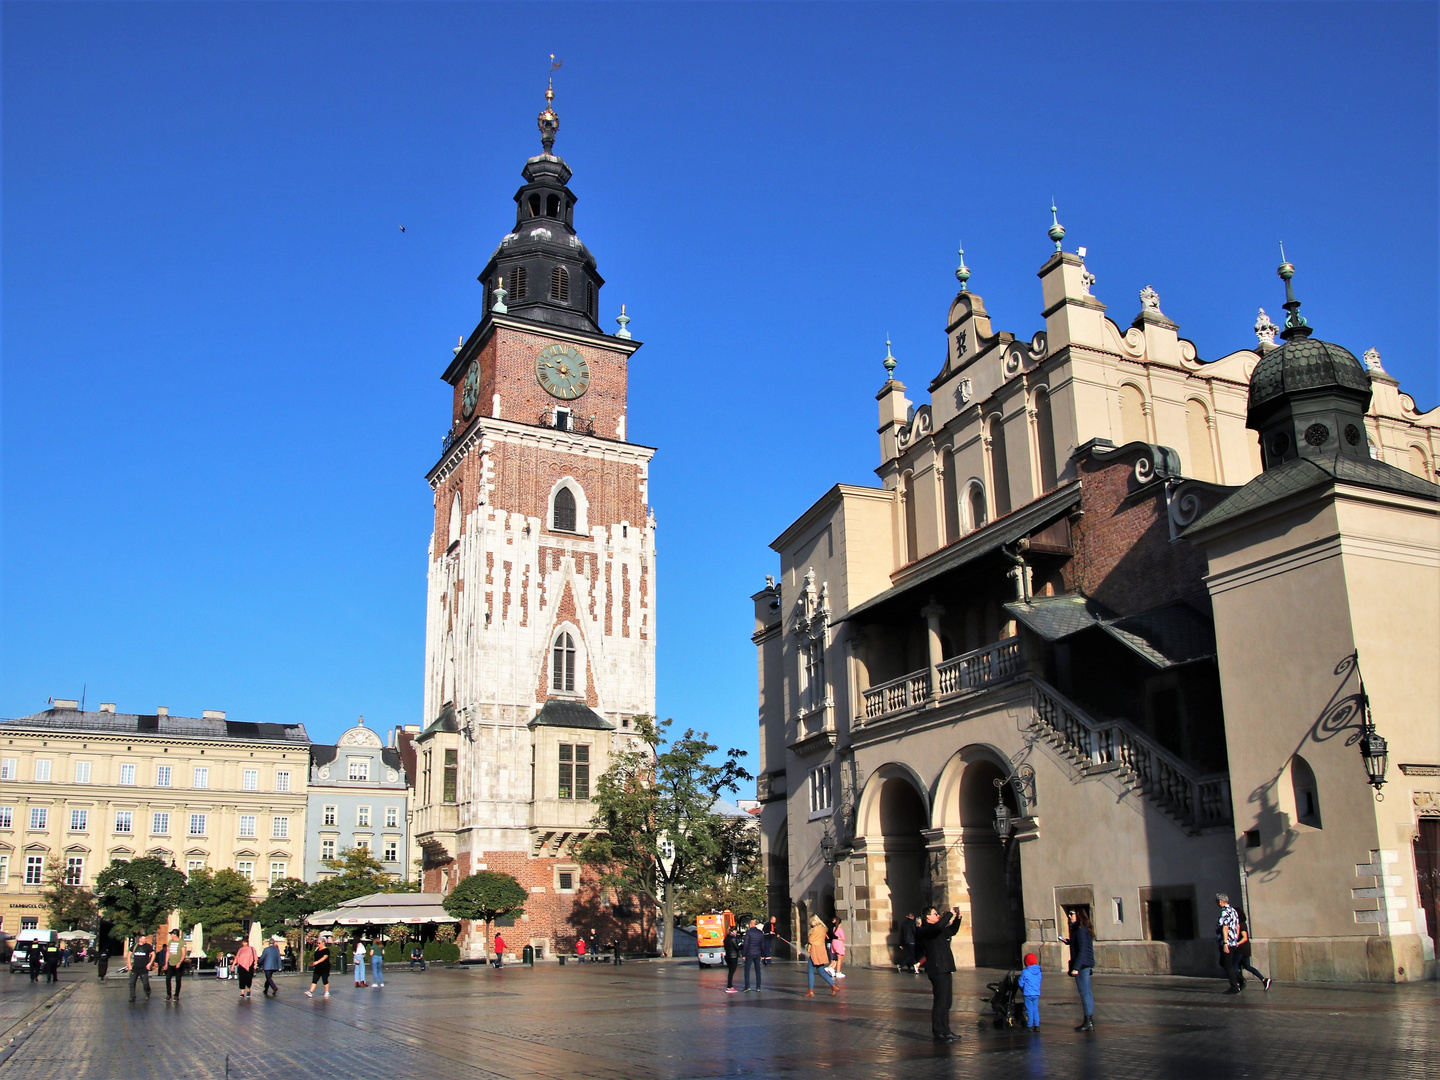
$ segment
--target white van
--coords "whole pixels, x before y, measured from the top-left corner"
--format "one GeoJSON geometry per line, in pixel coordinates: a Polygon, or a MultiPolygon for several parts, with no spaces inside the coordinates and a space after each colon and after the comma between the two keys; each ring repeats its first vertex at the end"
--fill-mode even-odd
{"type": "Polygon", "coordinates": [[[30,951],[38,947],[42,949],[47,945],[58,942],[58,935],[56,931],[41,929],[25,929],[20,931],[14,943],[9,962],[9,969],[11,974],[24,970],[28,971],[30,951]]]}

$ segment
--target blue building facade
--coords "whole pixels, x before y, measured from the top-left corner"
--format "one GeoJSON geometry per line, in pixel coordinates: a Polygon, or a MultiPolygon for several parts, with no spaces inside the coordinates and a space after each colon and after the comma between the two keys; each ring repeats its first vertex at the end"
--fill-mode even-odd
{"type": "Polygon", "coordinates": [[[357,725],[345,731],[335,745],[311,744],[305,860],[305,881],[314,882],[336,873],[325,864],[349,847],[367,848],[399,881],[413,876],[409,861],[409,799],[411,790],[398,747],[384,745],[379,734],[365,725],[362,717],[357,725]]]}

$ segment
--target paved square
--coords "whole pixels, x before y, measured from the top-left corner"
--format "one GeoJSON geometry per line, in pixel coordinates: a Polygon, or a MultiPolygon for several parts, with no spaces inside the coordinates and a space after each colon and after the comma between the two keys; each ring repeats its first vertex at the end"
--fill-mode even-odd
{"type": "MultiPolygon", "coordinates": [[[[160,980],[152,1000],[131,1005],[121,978],[98,984],[90,967],[64,972],[60,997],[0,1066],[0,1080],[222,1080],[266,1078],[386,1078],[673,1080],[694,1077],[833,1077],[872,1080],[920,1076],[1105,1078],[1397,1078],[1434,1080],[1440,1071],[1440,983],[1396,987],[1316,984],[1276,987],[1267,994],[1252,983],[1240,998],[1223,997],[1221,980],[1100,976],[1095,979],[1097,1032],[1089,1037],[1071,1031],[1080,1018],[1073,987],[1066,977],[1047,972],[1040,1036],[976,1027],[986,972],[958,972],[953,1026],[965,1039],[956,1047],[937,1046],[930,1041],[927,980],[894,972],[856,970],[833,999],[826,988],[806,1000],[802,969],[790,963],[767,968],[763,994],[725,995],[723,971],[698,970],[691,961],[582,965],[388,972],[384,990],[353,989],[347,976],[332,979],[332,999],[305,999],[300,977],[283,976],[281,998],[238,1001],[234,984],[205,977],[188,981],[181,1005],[166,1005],[160,980]]],[[[50,992],[20,976],[0,976],[0,1014],[9,1024],[40,1006],[50,992]]]]}

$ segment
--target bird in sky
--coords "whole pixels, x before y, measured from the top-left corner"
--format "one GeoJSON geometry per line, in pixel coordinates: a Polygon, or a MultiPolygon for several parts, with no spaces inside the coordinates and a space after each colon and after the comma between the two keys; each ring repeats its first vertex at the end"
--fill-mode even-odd
{"type": "Polygon", "coordinates": [[[399,226],[400,230],[402,233],[406,232],[406,228],[403,224],[399,226]]]}

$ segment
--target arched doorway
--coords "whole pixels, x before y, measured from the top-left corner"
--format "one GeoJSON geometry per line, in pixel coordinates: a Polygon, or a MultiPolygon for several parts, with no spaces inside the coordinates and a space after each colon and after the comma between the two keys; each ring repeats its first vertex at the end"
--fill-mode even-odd
{"type": "Polygon", "coordinates": [[[856,848],[863,852],[865,882],[868,887],[868,934],[871,964],[888,965],[894,963],[898,954],[900,924],[907,913],[919,913],[930,898],[925,831],[929,826],[929,808],[918,779],[906,766],[891,764],[879,768],[868,780],[860,802],[856,848]]]}
{"type": "Polygon", "coordinates": [[[997,796],[1003,798],[1012,815],[1018,816],[1019,811],[1014,792],[1007,783],[998,793],[994,782],[1007,774],[989,760],[975,760],[967,764],[960,779],[960,804],[965,886],[969,895],[974,953],[976,966],[1003,967],[1016,963],[1025,935],[1018,843],[1002,844],[994,823],[997,796]]]}

